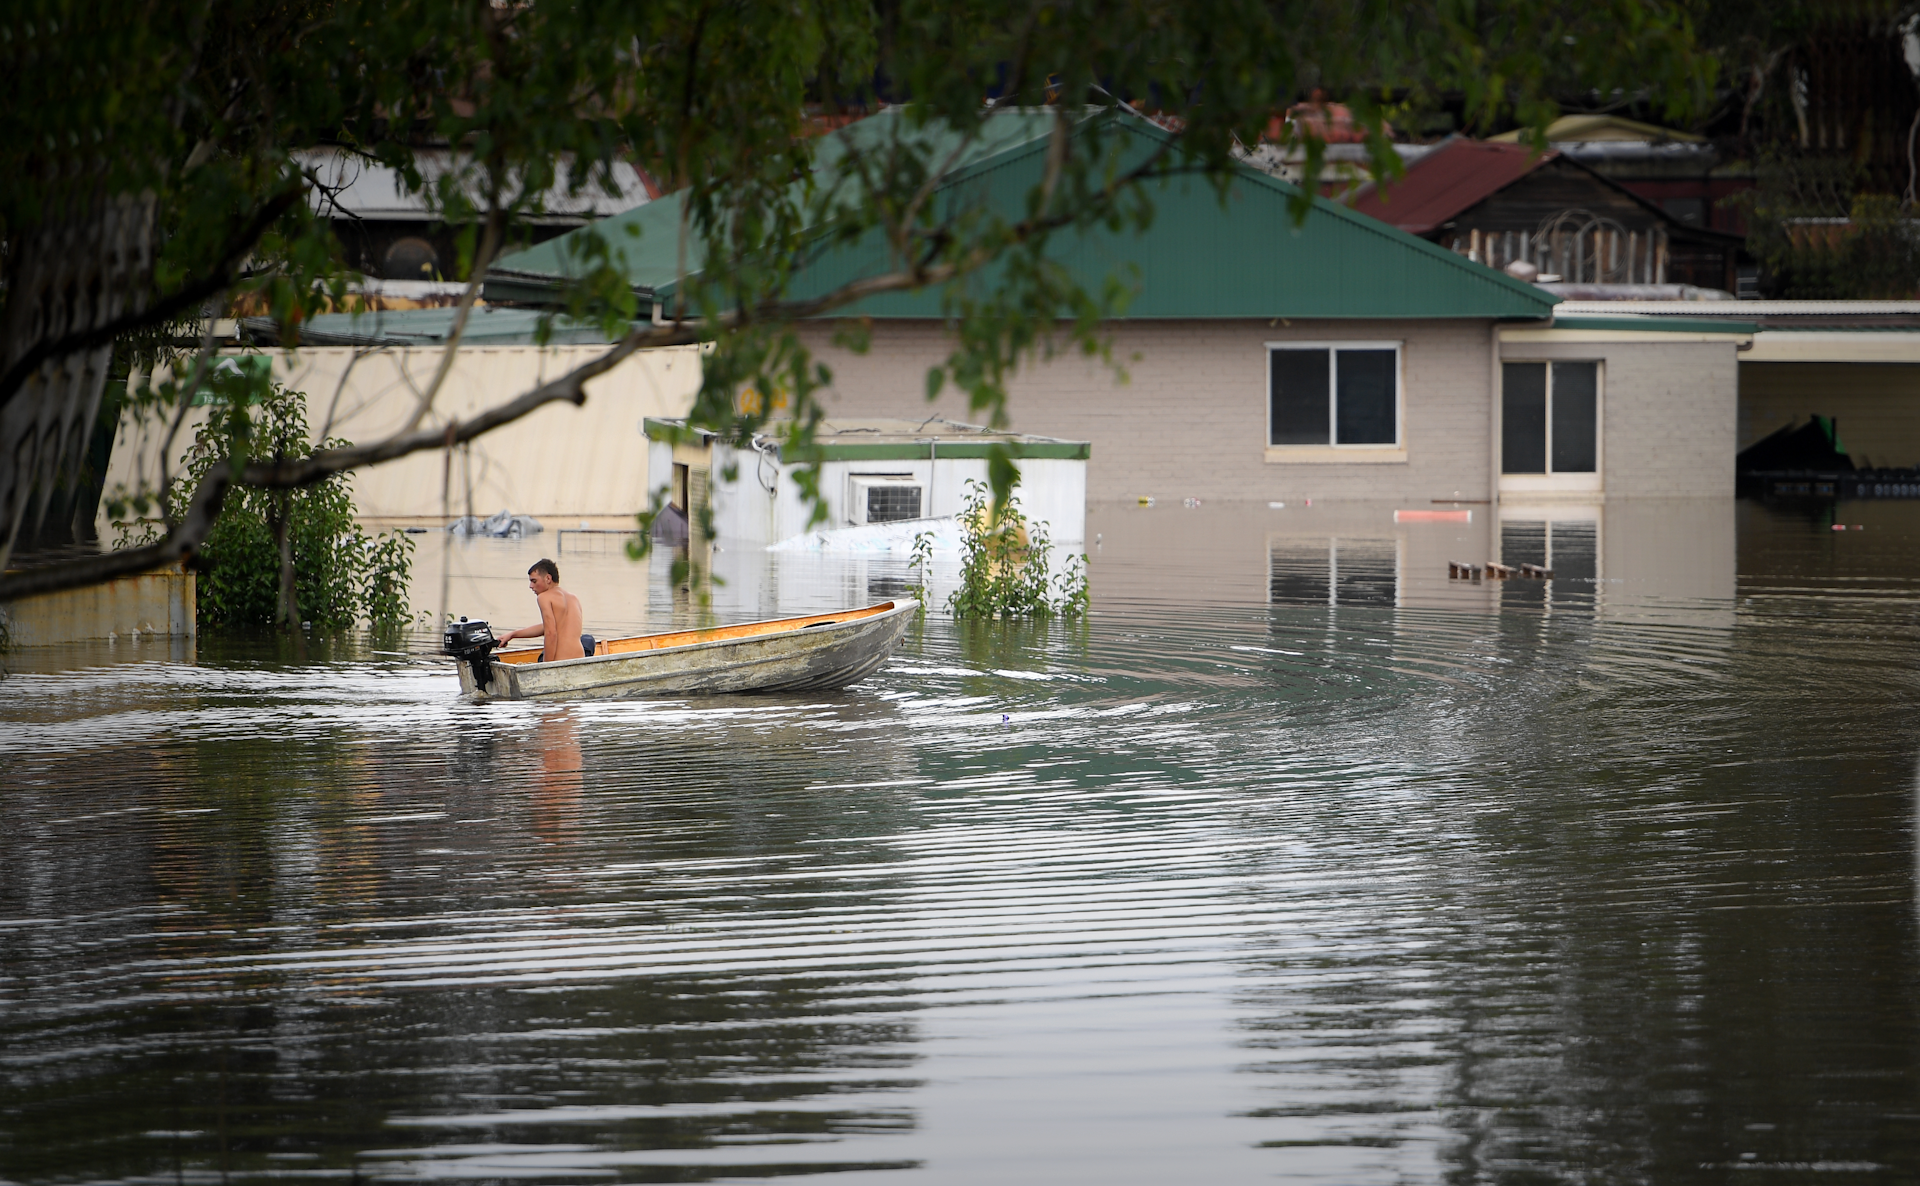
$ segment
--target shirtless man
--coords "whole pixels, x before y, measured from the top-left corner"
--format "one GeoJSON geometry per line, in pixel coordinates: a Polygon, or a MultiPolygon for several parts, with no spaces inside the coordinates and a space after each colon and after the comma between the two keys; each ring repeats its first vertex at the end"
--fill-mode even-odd
{"type": "Polygon", "coordinates": [[[560,587],[557,566],[552,560],[542,558],[529,569],[529,586],[536,596],[542,618],[541,623],[507,631],[496,640],[500,647],[518,638],[541,638],[546,642],[541,661],[557,661],[585,657],[582,641],[584,610],[578,598],[560,587]]]}

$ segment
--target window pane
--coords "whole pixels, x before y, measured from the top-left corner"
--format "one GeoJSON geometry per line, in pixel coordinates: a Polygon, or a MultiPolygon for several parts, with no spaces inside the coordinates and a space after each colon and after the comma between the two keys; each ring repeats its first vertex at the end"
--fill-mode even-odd
{"type": "Polygon", "coordinates": [[[1338,354],[1337,444],[1394,444],[1397,440],[1395,417],[1396,391],[1395,351],[1390,350],[1340,350],[1338,354]]]}
{"type": "Polygon", "coordinates": [[[1544,473],[1546,468],[1546,363],[1504,363],[1503,367],[1502,390],[1502,473],[1544,473]]]}
{"type": "Polygon", "coordinates": [[[1597,465],[1597,363],[1588,362],[1570,363],[1555,362],[1553,366],[1553,416],[1552,467],[1555,472],[1595,472],[1597,465]]]}
{"type": "Polygon", "coordinates": [[[1275,349],[1270,352],[1271,382],[1270,444],[1327,444],[1329,440],[1329,350],[1304,350],[1275,349]]]}

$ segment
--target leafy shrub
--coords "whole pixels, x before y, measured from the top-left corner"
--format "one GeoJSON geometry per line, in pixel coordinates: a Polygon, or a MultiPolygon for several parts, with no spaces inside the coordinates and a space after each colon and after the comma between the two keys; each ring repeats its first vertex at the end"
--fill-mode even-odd
{"type": "MultiPolygon", "coordinates": [[[[1070,557],[1064,571],[1055,576],[1050,569],[1050,544],[1044,524],[1029,522],[1012,498],[994,513],[989,486],[970,480],[958,520],[961,533],[961,583],[947,603],[955,618],[1022,618],[1077,617],[1086,613],[1090,600],[1084,556],[1070,557]]],[[[925,603],[925,575],[930,557],[930,538],[924,533],[915,540],[914,559],[922,577],[922,599],[925,603]]]]}
{"type": "Polygon", "coordinates": [[[1729,201],[1743,212],[1749,227],[1746,250],[1765,265],[1769,296],[1794,299],[1908,299],[1920,292],[1920,221],[1893,196],[1862,192],[1863,167],[1855,160],[1820,156],[1763,154],[1756,163],[1756,187],[1729,201]]]}
{"type": "MultiPolygon", "coordinates": [[[[346,628],[363,619],[377,630],[392,631],[410,623],[407,595],[414,544],[402,531],[372,538],[357,525],[348,476],[342,473],[310,486],[292,490],[229,489],[219,516],[198,554],[197,617],[202,625],[270,625],[281,618],[281,552],[276,528],[283,522],[290,547],[298,619],[322,628],[346,628]]],[[[252,456],[288,458],[309,455],[317,446],[310,444],[305,395],[270,380],[265,372],[234,368],[214,373],[208,386],[214,412],[198,431],[187,459],[187,470],[170,491],[174,505],[183,506],[211,466],[224,459],[239,465],[252,456]]],[[[145,539],[157,538],[158,529],[149,525],[145,539]]]]}

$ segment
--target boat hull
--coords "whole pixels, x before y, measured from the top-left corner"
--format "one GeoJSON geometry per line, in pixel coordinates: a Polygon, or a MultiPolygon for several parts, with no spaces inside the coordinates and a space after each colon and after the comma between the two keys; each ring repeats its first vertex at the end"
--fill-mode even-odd
{"type": "Polygon", "coordinates": [[[787,692],[836,689],[852,684],[881,668],[899,643],[918,606],[913,600],[898,600],[890,609],[845,621],[628,653],[614,653],[548,663],[491,662],[491,687],[481,690],[465,662],[458,666],[462,693],[477,701],[787,692]]]}

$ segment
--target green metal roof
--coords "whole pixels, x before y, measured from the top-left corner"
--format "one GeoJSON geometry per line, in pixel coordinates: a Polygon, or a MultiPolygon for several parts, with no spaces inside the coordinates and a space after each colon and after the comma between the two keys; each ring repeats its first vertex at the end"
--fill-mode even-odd
{"type": "MultiPolygon", "coordinates": [[[[1156,215],[1146,232],[1095,230],[1054,235],[1048,251],[1094,292],[1112,275],[1136,291],[1123,316],[1130,318],[1546,318],[1558,297],[1327,200],[1316,199],[1303,226],[1294,226],[1287,205],[1296,188],[1244,165],[1222,196],[1206,177],[1180,176],[1147,184],[1156,215]]],[[[950,209],[986,205],[1010,219],[1021,217],[1044,171],[1051,112],[1004,112],[985,121],[989,134],[938,188],[936,200],[950,209]]],[[[679,204],[669,197],[596,224],[625,259],[629,280],[645,297],[669,292],[678,276],[679,204]]],[[[802,299],[892,268],[888,247],[876,232],[849,245],[827,248],[797,270],[791,295],[802,299]]],[[[897,112],[881,112],[822,141],[815,176],[832,185],[836,162],[847,150],[882,146],[888,136],[934,135],[908,128],[897,112]]],[[[575,232],[498,262],[502,280],[531,291],[567,276],[575,232]]],[[[939,289],[878,296],[831,315],[939,319],[943,314],[939,289]]],[[[1107,114],[1120,135],[1114,143],[1120,168],[1144,159],[1168,134],[1143,119],[1107,114]]],[[[695,269],[702,256],[690,243],[687,267],[695,269]]],[[[992,285],[994,268],[970,283],[992,285]]]]}
{"type": "MultiPolygon", "coordinates": [[[[489,271],[484,290],[491,300],[538,300],[551,294],[555,282],[584,273],[583,254],[592,233],[599,233],[635,291],[649,298],[669,294],[678,282],[683,263],[690,275],[704,267],[706,244],[689,232],[684,262],[680,250],[684,191],[678,191],[498,260],[489,271]]],[[[850,153],[880,153],[895,138],[927,146],[937,160],[959,149],[956,165],[961,168],[1023,143],[1047,139],[1055,117],[1049,112],[1001,112],[984,122],[978,141],[968,146],[946,126],[912,127],[898,111],[885,111],[821,138],[815,148],[814,184],[837,185],[841,166],[850,153]]]]}
{"type": "MultiPolygon", "coordinates": [[[[649,297],[672,286],[679,276],[682,193],[677,191],[591,225],[604,239],[616,265],[624,270],[631,286],[649,297]]],[[[584,273],[586,266],[576,253],[586,244],[585,228],[580,228],[525,250],[499,258],[489,271],[483,288],[487,299],[536,301],[550,295],[556,283],[584,273]]],[[[689,271],[698,271],[705,263],[704,243],[690,235],[685,263],[689,271]]]]}

